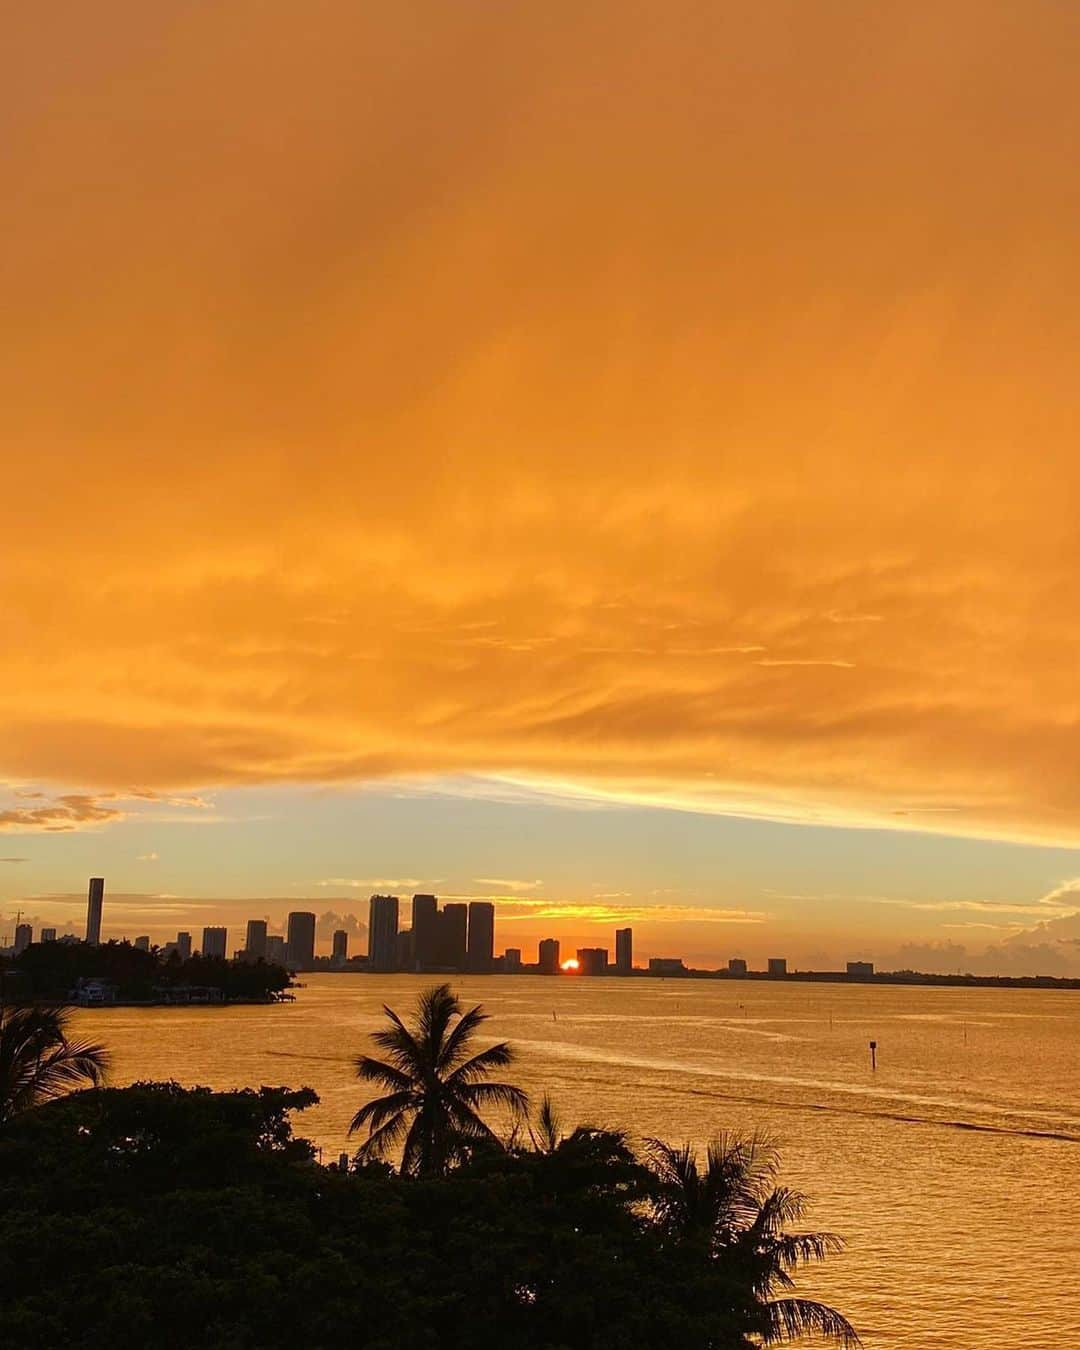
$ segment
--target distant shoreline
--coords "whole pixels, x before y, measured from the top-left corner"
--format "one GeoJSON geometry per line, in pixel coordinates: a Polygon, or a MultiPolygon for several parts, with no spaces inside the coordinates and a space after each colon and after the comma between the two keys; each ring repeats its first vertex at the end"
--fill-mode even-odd
{"type": "Polygon", "coordinates": [[[303,975],[314,974],[380,976],[407,975],[432,979],[477,978],[510,979],[524,977],[590,981],[598,979],[621,981],[632,979],[665,980],[714,980],[726,983],[797,983],[975,988],[998,988],[1080,990],[1080,978],[1044,976],[999,976],[949,975],[915,972],[882,972],[869,975],[850,975],[845,972],[790,971],[782,975],[749,971],[743,974],[733,974],[725,970],[716,971],[689,969],[679,973],[653,973],[638,968],[628,975],[610,970],[596,975],[541,972],[536,970],[472,972],[464,971],[372,971],[362,967],[344,968],[315,968],[297,973],[303,975]]]}

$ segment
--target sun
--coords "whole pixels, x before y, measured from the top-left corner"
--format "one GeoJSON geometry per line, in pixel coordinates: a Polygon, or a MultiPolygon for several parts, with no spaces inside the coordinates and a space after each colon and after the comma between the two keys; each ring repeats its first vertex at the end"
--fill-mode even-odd
{"type": "Polygon", "coordinates": [[[573,958],[569,958],[561,963],[561,970],[568,973],[573,973],[578,971],[579,967],[579,963],[577,959],[573,958]]]}

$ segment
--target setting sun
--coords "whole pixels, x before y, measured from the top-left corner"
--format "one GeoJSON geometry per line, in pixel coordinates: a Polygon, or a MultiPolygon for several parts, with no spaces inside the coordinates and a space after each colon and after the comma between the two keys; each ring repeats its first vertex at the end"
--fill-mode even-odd
{"type": "Polygon", "coordinates": [[[572,973],[576,973],[579,969],[579,963],[577,959],[573,958],[569,958],[562,962],[560,967],[563,972],[572,973]]]}

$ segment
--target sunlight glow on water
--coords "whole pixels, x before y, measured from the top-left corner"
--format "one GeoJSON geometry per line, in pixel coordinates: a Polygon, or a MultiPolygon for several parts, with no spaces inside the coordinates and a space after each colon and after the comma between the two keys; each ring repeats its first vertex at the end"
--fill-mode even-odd
{"type": "MultiPolygon", "coordinates": [[[[466,1001],[482,1001],[493,1015],[492,1038],[512,1040],[521,1052],[513,1077],[536,1095],[549,1090],[570,1125],[579,1121],[626,1126],[635,1134],[701,1141],[717,1129],[767,1128],[783,1140],[784,1181],[812,1194],[814,1223],[845,1235],[849,1248],[802,1283],[849,1315],[871,1350],[1064,1350],[1077,1344],[1080,1309],[1075,1267],[1080,1229],[1080,995],[1068,992],[601,979],[462,977],[454,986],[466,1001]],[[878,1072],[869,1070],[868,1040],[878,1041],[878,1072]]],[[[219,1009],[107,1009],[78,1015],[114,1051],[114,1082],[166,1078],[218,1087],[269,1084],[311,1085],[323,1101],[296,1124],[332,1157],[348,1147],[347,1124],[363,1098],[351,1067],[386,1002],[403,1011],[430,979],[402,976],[309,975],[292,1005],[219,1009]]]]}

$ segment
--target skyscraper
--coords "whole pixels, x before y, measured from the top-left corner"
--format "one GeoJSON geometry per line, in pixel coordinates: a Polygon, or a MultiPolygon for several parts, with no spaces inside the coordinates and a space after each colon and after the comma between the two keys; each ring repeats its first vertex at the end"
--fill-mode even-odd
{"type": "Polygon", "coordinates": [[[519,973],[522,966],[521,953],[521,949],[517,948],[506,948],[503,960],[504,961],[503,968],[506,973],[519,973]]]}
{"type": "Polygon", "coordinates": [[[347,959],[348,949],[348,932],[342,928],[333,932],[332,943],[332,962],[336,965],[343,965],[347,959]]]}
{"type": "Polygon", "coordinates": [[[46,927],[41,930],[40,938],[41,942],[52,942],[56,941],[56,929],[53,927],[46,927]]]}
{"type": "Polygon", "coordinates": [[[620,975],[628,975],[632,973],[633,965],[633,937],[631,927],[616,930],[615,937],[616,961],[616,972],[620,975]]]}
{"type": "Polygon", "coordinates": [[[539,942],[538,953],[538,962],[540,973],[545,974],[556,974],[560,967],[560,945],[558,939],[546,939],[539,942]]]}
{"type": "Polygon", "coordinates": [[[267,931],[268,924],[265,920],[252,919],[247,922],[244,952],[247,958],[254,961],[265,957],[266,953],[267,931]]]}
{"type": "Polygon", "coordinates": [[[395,969],[397,957],[397,943],[399,902],[397,896],[381,895],[371,895],[369,907],[369,946],[368,959],[370,969],[380,971],[390,971],[395,969]]]}
{"type": "Polygon", "coordinates": [[[495,906],[491,901],[473,901],[468,904],[467,970],[474,973],[491,973],[494,954],[494,928],[495,906]]]}
{"type": "Polygon", "coordinates": [[[104,889],[104,878],[96,877],[90,879],[89,883],[87,917],[85,941],[91,945],[99,945],[101,929],[104,889]]]}
{"type": "Polygon", "coordinates": [[[189,960],[192,953],[192,936],[190,932],[185,931],[181,931],[177,933],[176,948],[177,954],[181,962],[189,960]]]}
{"type": "Polygon", "coordinates": [[[438,965],[443,968],[455,971],[463,971],[466,965],[468,920],[468,904],[455,902],[446,904],[438,915],[438,965]]]}
{"type": "Polygon", "coordinates": [[[293,912],[288,915],[286,945],[288,966],[298,969],[310,968],[314,959],[316,928],[316,915],[310,912],[293,912]]]}
{"type": "Polygon", "coordinates": [[[149,952],[150,948],[150,939],[149,935],[141,935],[136,937],[133,945],[135,949],[140,951],[149,952]]]}
{"type": "Polygon", "coordinates": [[[286,945],[285,938],[279,935],[268,935],[266,941],[265,959],[272,964],[281,965],[286,965],[286,945]]]}
{"type": "Polygon", "coordinates": [[[212,926],[203,928],[202,935],[202,943],[201,952],[204,957],[216,957],[225,958],[227,951],[227,929],[223,927],[212,926]]]}
{"type": "Polygon", "coordinates": [[[578,973],[582,975],[602,975],[607,973],[608,965],[608,953],[606,949],[594,948],[583,948],[577,950],[578,973]]]}
{"type": "Polygon", "coordinates": [[[24,951],[32,943],[33,937],[32,925],[25,923],[21,923],[16,926],[14,940],[14,952],[17,955],[24,951]]]}
{"type": "Polygon", "coordinates": [[[415,968],[421,971],[438,964],[438,913],[436,896],[428,894],[415,894],[412,899],[412,918],[413,952],[415,968]]]}

